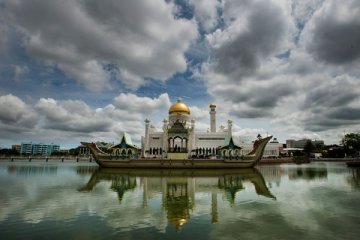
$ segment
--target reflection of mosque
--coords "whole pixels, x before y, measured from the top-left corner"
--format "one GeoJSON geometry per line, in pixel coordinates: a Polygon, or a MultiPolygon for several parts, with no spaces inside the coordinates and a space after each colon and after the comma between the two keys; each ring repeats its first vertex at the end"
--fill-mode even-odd
{"type": "Polygon", "coordinates": [[[186,179],[180,180],[180,181],[168,179],[170,180],[167,183],[166,189],[166,193],[163,193],[163,200],[166,200],[162,203],[167,211],[167,217],[170,223],[174,224],[179,231],[179,227],[186,223],[190,217],[190,210],[192,210],[194,199],[190,199],[188,185],[186,179]]]}
{"type": "Polygon", "coordinates": [[[116,192],[117,192],[119,201],[121,203],[123,197],[126,191],[135,189],[137,185],[135,177],[123,176],[118,176],[117,178],[110,180],[112,181],[111,185],[111,189],[116,192]]]}
{"type": "Polygon", "coordinates": [[[234,205],[235,201],[235,196],[237,192],[243,190],[244,188],[242,182],[243,180],[241,176],[226,176],[228,177],[220,178],[219,178],[218,182],[218,186],[220,189],[224,189],[225,192],[227,196],[227,198],[231,204],[232,205],[234,205]]]}
{"type": "Polygon", "coordinates": [[[271,194],[267,188],[264,180],[260,173],[254,169],[248,169],[241,174],[228,175],[228,174],[215,177],[156,177],[152,178],[148,177],[140,178],[143,185],[143,205],[146,206],[149,199],[153,198],[156,193],[162,192],[162,198],[163,206],[167,211],[167,217],[170,223],[174,225],[178,231],[181,227],[190,220],[190,213],[195,206],[195,193],[211,193],[211,206],[210,211],[212,223],[218,223],[218,195],[221,195],[227,199],[232,207],[236,201],[236,194],[245,189],[243,184],[245,181],[249,181],[254,185],[256,194],[275,199],[275,197],[271,194]]]}
{"type": "Polygon", "coordinates": [[[140,179],[143,184],[144,196],[144,206],[147,206],[147,201],[153,197],[155,193],[162,192],[162,199],[163,207],[166,208],[168,221],[176,227],[176,230],[180,230],[182,225],[188,222],[190,218],[190,213],[195,205],[195,193],[203,192],[206,193],[211,192],[211,222],[214,223],[218,222],[217,215],[218,217],[217,208],[217,194],[222,191],[218,188],[218,178],[204,178],[182,177],[169,177],[153,178],[145,177],[140,179]]]}
{"type": "Polygon", "coordinates": [[[209,207],[212,223],[218,222],[218,195],[222,196],[229,201],[232,207],[236,201],[236,194],[244,189],[243,182],[248,181],[254,185],[256,194],[275,199],[268,189],[262,176],[256,169],[245,169],[233,171],[232,170],[224,171],[209,171],[203,170],[198,172],[194,171],[170,171],[168,172],[152,170],[148,170],[141,172],[141,170],[100,169],[94,173],[86,185],[78,190],[81,191],[91,191],[101,180],[111,181],[111,190],[117,192],[120,204],[125,192],[133,190],[137,187],[142,186],[143,190],[143,207],[148,207],[148,201],[157,197],[160,192],[162,196],[162,206],[166,211],[168,222],[175,226],[176,230],[180,230],[183,225],[189,221],[192,212],[195,207],[195,194],[204,193],[208,195],[210,192],[209,199],[211,203],[209,207]]]}

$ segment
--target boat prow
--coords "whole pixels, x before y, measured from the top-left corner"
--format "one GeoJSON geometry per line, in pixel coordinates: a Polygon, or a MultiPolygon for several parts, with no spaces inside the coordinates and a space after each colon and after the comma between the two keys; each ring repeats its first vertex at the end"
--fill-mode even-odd
{"type": "Polygon", "coordinates": [[[228,159],[224,158],[216,159],[198,159],[194,158],[184,159],[151,158],[136,158],[138,159],[125,158],[120,156],[116,156],[106,153],[99,149],[95,143],[80,142],[81,144],[89,148],[95,160],[101,167],[120,168],[150,168],[173,169],[211,169],[218,168],[216,169],[237,168],[250,168],[255,166],[262,158],[266,145],[270,140],[273,137],[271,136],[257,140],[254,145],[254,149],[248,154],[243,156],[238,159],[228,159]]]}

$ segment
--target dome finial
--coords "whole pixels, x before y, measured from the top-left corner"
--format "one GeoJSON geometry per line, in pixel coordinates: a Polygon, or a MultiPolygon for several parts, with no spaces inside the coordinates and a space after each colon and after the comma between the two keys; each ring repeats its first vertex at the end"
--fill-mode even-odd
{"type": "Polygon", "coordinates": [[[177,102],[182,102],[182,97],[178,97],[177,102]]]}

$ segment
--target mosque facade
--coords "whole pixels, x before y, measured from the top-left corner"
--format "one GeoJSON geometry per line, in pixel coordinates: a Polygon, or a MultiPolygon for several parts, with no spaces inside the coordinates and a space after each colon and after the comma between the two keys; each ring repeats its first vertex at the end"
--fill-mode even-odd
{"type": "MultiPolygon", "coordinates": [[[[216,104],[209,104],[210,126],[209,131],[205,132],[196,131],[195,119],[191,119],[190,108],[179,98],[176,103],[171,105],[168,112],[168,118],[164,119],[161,131],[156,130],[149,120],[145,118],[145,133],[141,140],[141,156],[147,158],[158,158],[158,157],[170,159],[187,159],[193,157],[198,157],[215,158],[219,153],[219,149],[223,149],[231,143],[234,149],[230,150],[223,150],[222,154],[229,157],[239,157],[251,151],[252,144],[245,145],[245,147],[239,147],[233,143],[232,136],[232,120],[227,120],[227,127],[221,126],[218,130],[216,127],[216,104]]],[[[265,150],[265,157],[267,152],[279,156],[278,144],[275,145],[270,143],[265,150]],[[271,148],[269,152],[269,147],[271,148]]]]}

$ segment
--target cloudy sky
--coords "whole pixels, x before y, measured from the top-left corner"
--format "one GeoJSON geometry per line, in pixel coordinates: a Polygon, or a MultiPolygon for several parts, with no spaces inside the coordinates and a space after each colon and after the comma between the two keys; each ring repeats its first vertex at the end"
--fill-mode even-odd
{"type": "Polygon", "coordinates": [[[170,104],[180,97],[189,105],[198,130],[206,131],[209,127],[208,105],[212,102],[217,104],[218,125],[226,124],[227,118],[234,121],[234,134],[245,141],[253,139],[258,133],[275,135],[280,140],[307,137],[314,139],[324,139],[327,144],[338,143],[344,133],[359,131],[360,122],[360,2],[353,0],[336,1],[332,0],[239,0],[235,1],[217,0],[136,0],[132,1],[118,0],[52,0],[0,0],[0,148],[25,141],[57,143],[64,147],[76,146],[83,140],[118,141],[121,131],[128,131],[137,143],[144,130],[144,118],[149,118],[156,127],[160,127],[170,104]]]}

